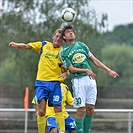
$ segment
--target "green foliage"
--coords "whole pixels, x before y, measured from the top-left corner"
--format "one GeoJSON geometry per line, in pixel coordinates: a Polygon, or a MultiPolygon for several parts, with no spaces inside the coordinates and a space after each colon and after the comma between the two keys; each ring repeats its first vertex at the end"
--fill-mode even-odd
{"type": "Polygon", "coordinates": [[[5,0],[7,1],[3,1],[3,7],[4,9],[2,21],[2,52],[3,50],[2,57],[2,74],[1,79],[3,84],[9,85],[14,84],[21,88],[28,85],[32,88],[33,88],[36,75],[37,68],[38,56],[34,52],[28,51],[21,51],[17,49],[10,48],[8,47],[8,43],[12,41],[19,42],[27,43],[32,41],[41,41],[46,40],[51,41],[53,32],[58,28],[62,27],[65,23],[60,17],[60,13],[62,9],[69,6],[70,7],[74,8],[77,13],[77,15],[76,19],[73,24],[76,27],[78,27],[77,34],[79,37],[78,39],[84,40],[84,41],[88,42],[88,39],[86,39],[86,34],[89,35],[96,34],[98,33],[96,29],[93,29],[92,25],[88,25],[89,18],[88,14],[89,10],[83,10],[84,6],[88,7],[88,1],[86,0],[72,1],[65,0],[61,1],[52,0],[48,1],[24,0],[19,1],[13,0],[5,0]],[[13,79],[13,81],[11,77],[13,75],[15,75],[13,79]],[[9,66],[8,64],[8,60],[10,64],[9,66]],[[8,73],[10,73],[9,76],[8,78],[8,73]],[[85,33],[84,35],[81,33],[85,33]],[[82,20],[81,18],[82,15],[82,20]]]}
{"type": "MultiPolygon", "coordinates": [[[[60,13],[63,8],[67,7],[71,7],[76,10],[77,16],[75,21],[69,24],[73,24],[76,30],[77,40],[82,41],[87,44],[90,49],[94,55],[100,59],[106,64],[113,69],[117,71],[120,75],[124,76],[128,76],[130,79],[131,69],[126,69],[133,64],[128,63],[128,66],[122,65],[125,70],[123,73],[121,69],[117,70],[119,69],[121,64],[124,64],[124,59],[122,58],[116,59],[116,57],[122,55],[122,50],[118,51],[119,53],[118,55],[116,51],[116,55],[115,60],[110,51],[113,49],[112,53],[117,50],[124,43],[127,45],[133,44],[131,34],[132,23],[131,25],[116,27],[113,32],[108,32],[104,34],[100,34],[98,31],[98,27],[102,28],[106,28],[104,22],[107,21],[107,15],[102,15],[102,20],[98,22],[96,21],[97,19],[96,12],[88,8],[89,6],[89,0],[64,0],[60,1],[54,0],[45,0],[41,1],[37,0],[4,0],[3,3],[4,12],[3,13],[2,22],[0,19],[0,23],[2,26],[0,34],[0,40],[2,40],[0,43],[1,47],[0,52],[1,52],[0,56],[1,60],[0,73],[1,74],[0,78],[0,82],[4,85],[14,85],[20,88],[25,88],[27,85],[32,91],[34,87],[34,83],[36,76],[38,59],[38,55],[32,51],[22,51],[17,49],[9,48],[8,43],[12,41],[19,42],[27,43],[32,41],[41,41],[46,40],[51,41],[53,32],[58,28],[62,27],[68,23],[64,22],[60,17],[60,13]],[[116,43],[119,47],[111,46],[112,42],[116,43]],[[115,49],[109,47],[115,47],[115,49]],[[106,50],[108,51],[106,54],[106,50]]],[[[93,70],[97,75],[98,85],[102,86],[107,85],[131,85],[127,80],[123,81],[122,78],[115,79],[115,80],[108,76],[107,74],[93,66],[93,70]],[[100,74],[105,75],[105,78],[101,78],[100,74]]],[[[65,81],[70,86],[70,78],[65,81]]],[[[128,59],[126,63],[130,61],[128,59]]]]}
{"type": "Polygon", "coordinates": [[[105,41],[111,43],[115,43],[124,44],[122,43],[128,44],[133,46],[133,38],[132,40],[133,36],[133,31],[132,33],[133,29],[133,23],[126,25],[120,25],[115,27],[113,31],[114,32],[108,32],[103,35],[105,40],[107,40],[105,41]]]}
{"type": "Polygon", "coordinates": [[[132,86],[133,77],[132,66],[133,58],[132,49],[133,47],[125,44],[121,45],[121,46],[117,44],[112,44],[107,46],[102,49],[102,59],[101,57],[102,62],[108,66],[113,70],[117,72],[119,75],[119,77],[115,79],[111,77],[106,73],[108,72],[103,72],[103,70],[100,70],[97,77],[98,81],[97,81],[99,86],[108,86],[106,85],[115,86],[120,86],[118,85],[127,86],[132,86]]]}
{"type": "Polygon", "coordinates": [[[17,79],[15,75],[16,71],[15,66],[15,61],[11,59],[13,59],[13,57],[6,59],[1,63],[2,68],[1,66],[0,73],[1,73],[0,80],[2,84],[8,84],[10,81],[11,85],[13,84],[14,85],[16,81],[15,80],[17,79]]]}

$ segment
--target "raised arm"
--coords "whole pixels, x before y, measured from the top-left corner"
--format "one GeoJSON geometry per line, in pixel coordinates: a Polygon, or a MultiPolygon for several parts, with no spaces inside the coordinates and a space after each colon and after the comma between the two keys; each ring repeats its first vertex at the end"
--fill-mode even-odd
{"type": "Polygon", "coordinates": [[[22,43],[10,42],[9,45],[11,47],[17,48],[22,50],[29,49],[29,51],[32,47],[27,44],[22,43]]]}
{"type": "Polygon", "coordinates": [[[88,57],[90,58],[90,60],[98,67],[108,72],[109,75],[115,78],[119,76],[119,74],[112,70],[108,67],[102,63],[102,62],[92,55],[88,57]]]}

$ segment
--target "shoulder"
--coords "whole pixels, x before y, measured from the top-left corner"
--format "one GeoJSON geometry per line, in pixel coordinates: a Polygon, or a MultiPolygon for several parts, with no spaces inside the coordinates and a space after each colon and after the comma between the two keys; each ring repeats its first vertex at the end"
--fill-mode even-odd
{"type": "Polygon", "coordinates": [[[86,44],[82,42],[78,41],[76,41],[75,44],[78,44],[86,46],[86,44]]]}
{"type": "Polygon", "coordinates": [[[62,46],[59,52],[60,55],[64,55],[64,54],[68,48],[66,47],[68,46],[64,46],[63,48],[62,46]]]}
{"type": "Polygon", "coordinates": [[[46,41],[42,41],[41,44],[42,42],[42,46],[47,45],[52,45],[52,42],[46,41]]]}
{"type": "Polygon", "coordinates": [[[88,51],[89,51],[89,47],[84,43],[82,42],[78,42],[78,46],[79,44],[82,48],[87,50],[88,51]]]}
{"type": "Polygon", "coordinates": [[[48,43],[49,44],[51,43],[47,41],[38,41],[36,42],[32,42],[28,43],[29,46],[34,47],[41,47],[48,43]]]}
{"type": "Polygon", "coordinates": [[[48,50],[53,48],[53,46],[52,42],[47,41],[43,41],[42,44],[42,49],[47,49],[48,50]]]}

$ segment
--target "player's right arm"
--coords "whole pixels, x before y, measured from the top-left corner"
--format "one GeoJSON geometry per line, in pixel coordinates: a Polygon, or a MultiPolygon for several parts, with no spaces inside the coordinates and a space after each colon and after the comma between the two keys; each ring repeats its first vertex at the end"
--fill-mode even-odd
{"type": "Polygon", "coordinates": [[[77,68],[73,67],[72,63],[68,68],[68,70],[72,73],[79,73],[86,72],[88,76],[92,77],[94,80],[96,76],[92,71],[88,70],[90,69],[85,69],[77,68]]]}
{"type": "Polygon", "coordinates": [[[24,50],[26,49],[30,49],[29,50],[33,48],[28,44],[20,43],[12,42],[11,42],[10,41],[9,46],[12,47],[24,50]]]}
{"type": "Polygon", "coordinates": [[[83,73],[84,72],[89,76],[94,79],[95,79],[96,75],[91,71],[89,69],[81,68],[77,68],[72,65],[72,63],[68,57],[68,56],[63,53],[63,50],[62,50],[59,52],[61,60],[63,63],[64,67],[70,71],[72,73],[83,73]]]}

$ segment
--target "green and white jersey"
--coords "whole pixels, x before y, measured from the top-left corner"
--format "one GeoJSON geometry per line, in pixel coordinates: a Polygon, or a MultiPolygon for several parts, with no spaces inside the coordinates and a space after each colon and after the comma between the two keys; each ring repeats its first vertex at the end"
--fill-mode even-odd
{"type": "MultiPolygon", "coordinates": [[[[89,49],[84,43],[80,42],[75,42],[74,44],[65,46],[64,47],[60,52],[60,56],[62,61],[63,62],[65,67],[68,68],[71,64],[76,68],[87,68],[92,71],[91,67],[90,66],[90,60],[88,56],[89,51],[90,51],[89,49]]],[[[72,79],[79,77],[85,76],[88,75],[84,72],[85,73],[71,73],[72,79]]]]}

